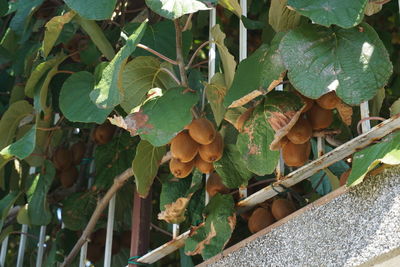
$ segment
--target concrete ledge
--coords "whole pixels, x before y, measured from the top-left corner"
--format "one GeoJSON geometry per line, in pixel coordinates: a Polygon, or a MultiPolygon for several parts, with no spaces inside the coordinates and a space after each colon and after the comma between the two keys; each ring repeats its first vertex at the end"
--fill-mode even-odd
{"type": "Polygon", "coordinates": [[[201,266],[233,266],[237,267],[244,266],[356,266],[362,264],[370,266],[383,261],[379,260],[384,255],[393,255],[388,260],[397,257],[400,246],[400,167],[393,167],[376,176],[370,176],[361,184],[351,189],[343,187],[337,190],[239,243],[200,265],[201,266]]]}

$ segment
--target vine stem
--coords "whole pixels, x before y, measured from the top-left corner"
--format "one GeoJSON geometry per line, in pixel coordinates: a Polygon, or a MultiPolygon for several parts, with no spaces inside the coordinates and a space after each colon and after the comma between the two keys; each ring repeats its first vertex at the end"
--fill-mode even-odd
{"type": "MultiPolygon", "coordinates": [[[[76,256],[79,252],[81,247],[87,242],[97,223],[103,212],[111,199],[118,191],[128,180],[129,178],[133,176],[133,172],[132,168],[129,168],[122,173],[114,178],[114,182],[103,198],[102,198],[98,204],[81,236],[69,254],[65,259],[61,266],[61,267],[65,267],[70,266],[72,262],[76,256]]],[[[163,164],[171,159],[171,154],[167,153],[162,159],[160,164],[163,164]]]]}
{"type": "Polygon", "coordinates": [[[188,79],[186,73],[182,49],[182,30],[178,20],[174,20],[175,27],[176,33],[176,54],[177,56],[176,61],[178,64],[179,69],[181,78],[181,85],[185,87],[188,87],[188,79]]]}
{"type": "Polygon", "coordinates": [[[211,40],[209,40],[205,42],[200,45],[196,50],[192,56],[187,66],[186,65],[186,70],[190,68],[193,63],[193,62],[195,58],[202,48],[203,48],[209,44],[215,42],[211,40]]]}
{"type": "Polygon", "coordinates": [[[168,62],[174,65],[178,65],[178,62],[169,58],[166,56],[154,50],[147,46],[142,44],[138,44],[137,47],[141,48],[151,53],[168,62]]]}

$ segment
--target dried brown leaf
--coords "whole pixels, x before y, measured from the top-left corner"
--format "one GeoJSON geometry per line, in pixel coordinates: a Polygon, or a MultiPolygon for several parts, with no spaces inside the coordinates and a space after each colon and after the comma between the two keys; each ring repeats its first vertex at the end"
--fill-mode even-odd
{"type": "Polygon", "coordinates": [[[342,120],[347,126],[351,125],[352,121],[353,110],[352,107],[342,102],[341,102],[337,105],[336,109],[337,109],[342,120]]]}
{"type": "Polygon", "coordinates": [[[175,224],[179,224],[185,220],[185,212],[188,204],[191,197],[191,194],[188,198],[182,197],[177,199],[175,202],[168,204],[165,205],[165,210],[161,212],[157,215],[159,220],[163,220],[169,223],[175,224]]]}

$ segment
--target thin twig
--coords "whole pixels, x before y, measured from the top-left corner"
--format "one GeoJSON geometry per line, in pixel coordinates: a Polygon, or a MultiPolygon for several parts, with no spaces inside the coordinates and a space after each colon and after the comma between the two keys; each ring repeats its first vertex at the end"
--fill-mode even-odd
{"type": "Polygon", "coordinates": [[[181,85],[185,87],[188,87],[188,79],[186,73],[184,61],[183,57],[182,46],[182,31],[179,22],[179,20],[174,20],[175,27],[176,33],[176,54],[177,56],[176,61],[178,64],[179,69],[181,78],[181,85]]]}
{"type": "Polygon", "coordinates": [[[186,32],[184,31],[188,30],[190,23],[194,14],[195,13],[190,13],[182,30],[182,32],[186,32]]]}
{"type": "Polygon", "coordinates": [[[168,62],[174,65],[178,65],[178,62],[169,58],[154,50],[145,45],[141,44],[138,44],[137,47],[141,48],[151,53],[168,62]]]}
{"type": "Polygon", "coordinates": [[[54,126],[56,127],[47,128],[37,127],[37,130],[46,131],[52,131],[57,130],[61,128],[60,126],[54,126]]]}
{"type": "Polygon", "coordinates": [[[170,237],[174,236],[169,232],[159,227],[152,223],[151,224],[151,228],[153,228],[153,229],[162,233],[170,237]]]}
{"type": "Polygon", "coordinates": [[[203,65],[208,64],[209,60],[205,60],[203,61],[202,61],[196,64],[191,66],[190,68],[195,68],[200,67],[207,68],[207,66],[203,66],[203,65]]]}
{"type": "Polygon", "coordinates": [[[39,238],[31,234],[24,232],[14,231],[16,232],[12,232],[8,233],[11,235],[12,234],[25,235],[31,238],[38,240],[39,238]]]}
{"type": "Polygon", "coordinates": [[[169,70],[168,69],[163,67],[164,68],[161,68],[159,69],[167,73],[169,76],[175,80],[177,84],[181,84],[181,83],[177,77],[169,70]]]}
{"type": "Polygon", "coordinates": [[[196,50],[189,61],[189,62],[185,68],[186,70],[190,68],[195,58],[202,48],[203,48],[207,45],[213,42],[214,41],[208,40],[210,41],[207,41],[200,45],[196,50]]]}

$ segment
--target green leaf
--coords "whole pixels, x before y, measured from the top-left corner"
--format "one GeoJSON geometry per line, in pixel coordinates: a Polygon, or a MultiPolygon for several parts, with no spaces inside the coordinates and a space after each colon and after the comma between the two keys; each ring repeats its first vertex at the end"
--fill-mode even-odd
{"type": "Polygon", "coordinates": [[[45,161],[44,171],[38,175],[38,181],[34,192],[31,199],[29,200],[28,207],[28,213],[30,222],[34,225],[46,225],[50,223],[52,215],[50,211],[48,202],[47,201],[47,194],[53,181],[56,171],[53,165],[50,161],[45,161]]]}
{"type": "Polygon", "coordinates": [[[178,181],[169,181],[162,183],[160,198],[160,209],[161,211],[165,210],[165,205],[169,204],[176,201],[178,198],[186,196],[186,191],[190,188],[191,184],[191,179],[178,179],[178,181]]]}
{"type": "Polygon", "coordinates": [[[347,186],[355,186],[363,181],[367,173],[377,166],[380,163],[391,165],[396,165],[400,164],[400,133],[398,132],[394,134],[389,136],[379,143],[362,150],[354,154],[353,159],[352,170],[348,178],[347,186]]]}
{"type": "Polygon", "coordinates": [[[238,136],[237,141],[237,147],[248,170],[260,176],[272,173],[275,169],[279,160],[279,151],[270,151],[270,145],[274,138],[274,132],[265,118],[263,102],[261,104],[257,106],[249,119],[245,122],[243,130],[238,136]]]}
{"type": "Polygon", "coordinates": [[[75,193],[67,197],[63,202],[62,216],[62,220],[65,225],[65,227],[76,232],[85,228],[90,218],[96,207],[97,201],[96,196],[94,192],[89,191],[84,193],[75,193]]]}
{"type": "Polygon", "coordinates": [[[164,90],[178,86],[175,80],[162,69],[170,70],[173,74],[173,70],[170,64],[166,63],[162,63],[157,59],[153,57],[137,57],[128,63],[125,67],[122,76],[122,86],[125,93],[121,105],[128,114],[131,113],[134,108],[142,104],[146,100],[148,91],[153,88],[160,88],[164,90]]]}
{"type": "Polygon", "coordinates": [[[234,13],[234,14],[240,18],[242,14],[242,9],[237,0],[218,0],[218,4],[229,10],[234,13]]]}
{"type": "Polygon", "coordinates": [[[369,102],[370,112],[370,116],[380,116],[380,111],[382,107],[383,102],[386,96],[385,88],[380,88],[374,98],[370,101],[369,102]]]}
{"type": "Polygon", "coordinates": [[[165,18],[173,20],[178,18],[186,14],[194,13],[200,10],[206,10],[209,8],[205,4],[200,1],[196,0],[146,0],[147,6],[154,12],[165,18]]]}
{"type": "Polygon", "coordinates": [[[11,143],[14,137],[20,121],[30,115],[33,115],[33,108],[26,100],[21,100],[10,105],[9,107],[3,115],[0,121],[0,149],[2,149],[11,143]]]}
{"type": "Polygon", "coordinates": [[[94,89],[95,83],[94,77],[91,73],[84,71],[72,74],[63,84],[60,94],[59,102],[60,108],[64,115],[69,121],[89,123],[94,122],[100,124],[104,122],[109,114],[111,113],[112,109],[99,109],[90,99],[89,94],[94,89]]]}
{"type": "Polygon", "coordinates": [[[266,23],[262,21],[252,20],[244,16],[241,16],[241,19],[246,29],[253,30],[261,29],[265,28],[266,24],[266,23]]]}
{"type": "Polygon", "coordinates": [[[206,218],[204,226],[202,226],[194,231],[192,235],[185,241],[185,253],[188,255],[194,255],[201,254],[204,260],[210,258],[221,252],[231,236],[236,224],[236,217],[232,195],[222,195],[218,193],[210,200],[209,204],[205,207],[204,214],[206,218]]]}
{"type": "Polygon", "coordinates": [[[50,52],[57,40],[65,24],[69,23],[74,16],[75,16],[75,12],[71,11],[68,12],[60,16],[56,16],[46,23],[45,28],[46,26],[45,34],[42,46],[43,52],[45,59],[49,54],[50,52]]]}
{"type": "Polygon", "coordinates": [[[224,99],[227,90],[224,78],[222,74],[220,73],[216,73],[212,78],[210,83],[206,85],[205,89],[207,98],[209,102],[214,115],[215,120],[218,126],[221,123],[224,117],[226,110],[223,104],[224,99]]]}
{"type": "Polygon", "coordinates": [[[29,206],[25,205],[21,207],[22,208],[18,211],[17,218],[17,222],[20,224],[25,224],[29,225],[31,224],[29,218],[28,211],[27,207],[29,206]]]}
{"type": "Polygon", "coordinates": [[[218,161],[214,163],[215,170],[220,176],[224,184],[229,188],[238,188],[242,186],[246,186],[248,182],[252,176],[252,173],[247,169],[246,164],[243,160],[241,155],[239,151],[235,145],[226,145],[224,148],[224,152],[222,158],[218,161]]]}
{"type": "Polygon", "coordinates": [[[11,156],[15,156],[19,158],[19,159],[23,159],[30,155],[33,151],[35,147],[36,139],[36,127],[34,126],[20,139],[17,141],[4,148],[0,151],[0,157],[4,159],[5,158],[10,158],[11,156]]]}
{"type": "Polygon", "coordinates": [[[90,20],[103,20],[111,18],[116,4],[116,0],[88,0],[84,1],[78,0],[65,0],[65,2],[70,8],[74,10],[78,13],[83,17],[90,20]]]}
{"type": "Polygon", "coordinates": [[[75,15],[74,19],[82,28],[89,36],[93,42],[102,53],[108,60],[112,60],[114,58],[115,54],[113,46],[111,44],[105,36],[102,29],[99,27],[95,21],[85,19],[79,16],[80,15],[75,15]]]}
{"type": "Polygon", "coordinates": [[[301,16],[300,14],[287,8],[287,0],[271,0],[271,7],[270,5],[268,20],[269,18],[269,23],[276,32],[284,32],[294,28],[300,24],[301,16]]]}
{"type": "Polygon", "coordinates": [[[19,36],[23,36],[27,30],[29,23],[31,19],[32,15],[38,6],[39,6],[45,1],[43,0],[19,0],[16,5],[17,10],[14,16],[11,20],[10,24],[10,28],[19,36]]]}
{"type": "Polygon", "coordinates": [[[392,105],[390,108],[390,115],[392,116],[396,115],[400,113],[400,99],[397,99],[392,105]]]}
{"type": "Polygon", "coordinates": [[[269,91],[281,83],[286,70],[281,59],[280,52],[278,47],[283,35],[278,33],[273,39],[270,47],[264,44],[259,48],[249,57],[241,62],[239,65],[233,81],[232,85],[228,90],[227,94],[224,100],[224,105],[231,108],[241,106],[247,103],[256,97],[269,91]]]}
{"type": "Polygon", "coordinates": [[[155,147],[150,143],[142,139],[137,147],[136,154],[135,158],[132,163],[132,167],[135,178],[137,191],[141,197],[145,198],[147,196],[154,179],[157,174],[158,169],[162,158],[166,152],[166,146],[159,147],[155,147]]]}
{"type": "Polygon", "coordinates": [[[0,16],[4,16],[8,11],[9,7],[8,2],[7,0],[1,0],[0,3],[0,16]]]}
{"type": "Polygon", "coordinates": [[[310,18],[313,22],[321,25],[328,26],[335,24],[343,28],[350,28],[360,23],[364,16],[364,10],[368,1],[369,0],[359,0],[355,1],[341,0],[332,1],[320,0],[288,0],[288,6],[293,8],[302,15],[310,18]]]}
{"type": "Polygon", "coordinates": [[[286,34],[279,47],[284,63],[288,70],[288,76],[292,85],[305,96],[315,99],[330,91],[336,90],[337,95],[345,102],[351,105],[356,105],[374,97],[378,90],[386,84],[392,72],[392,65],[385,47],[372,27],[363,22],[358,28],[342,29],[338,27],[328,28],[316,25],[308,25],[299,27],[286,34]]]}
{"type": "Polygon", "coordinates": [[[197,94],[186,90],[186,88],[180,87],[176,87],[166,91],[163,96],[150,100],[143,105],[140,111],[129,115],[124,121],[128,125],[127,130],[131,132],[132,135],[140,135],[142,139],[149,141],[154,146],[162,146],[166,144],[179,132],[187,125],[191,122],[192,118],[191,110],[198,100],[197,94]]]}
{"type": "Polygon", "coordinates": [[[221,59],[224,70],[223,73],[224,73],[225,81],[227,87],[230,87],[235,76],[236,62],[233,56],[229,51],[225,44],[225,40],[226,36],[221,30],[219,24],[217,24],[211,29],[211,33],[217,46],[221,59]]]}
{"type": "Polygon", "coordinates": [[[121,79],[122,71],[125,65],[128,58],[133,52],[136,48],[136,46],[140,41],[145,31],[147,23],[145,22],[129,37],[125,44],[113,59],[110,63],[104,70],[102,74],[102,78],[99,83],[95,88],[90,94],[90,99],[100,107],[105,109],[112,108],[117,105],[121,103],[123,99],[123,93],[121,89],[121,79]]]}
{"type": "Polygon", "coordinates": [[[21,192],[15,191],[13,191],[8,194],[0,200],[0,230],[3,228],[4,222],[6,218],[8,215],[9,211],[21,194],[21,192]]]}

